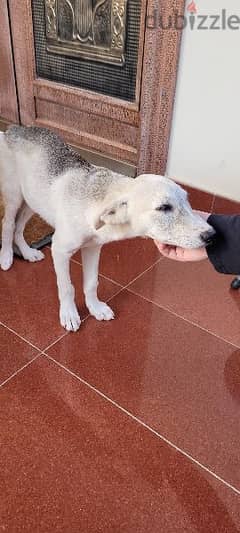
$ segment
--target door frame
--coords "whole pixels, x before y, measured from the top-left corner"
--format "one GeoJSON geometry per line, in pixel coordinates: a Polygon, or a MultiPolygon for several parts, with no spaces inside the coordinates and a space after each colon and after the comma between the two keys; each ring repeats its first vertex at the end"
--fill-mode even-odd
{"type": "MultiPolygon", "coordinates": [[[[164,175],[166,170],[172,121],[180,53],[180,48],[183,29],[172,28],[171,30],[166,30],[160,27],[152,29],[146,26],[142,80],[141,106],[140,115],[140,138],[138,160],[138,173],[149,172],[164,175]]],[[[148,0],[147,13],[150,18],[155,11],[166,23],[173,14],[177,14],[180,18],[184,16],[186,0],[148,0]]]]}
{"type": "Polygon", "coordinates": [[[0,66],[1,70],[0,79],[0,115],[2,120],[8,122],[19,122],[18,104],[16,86],[13,55],[9,17],[7,0],[1,0],[0,19],[0,25],[1,29],[0,36],[0,66]]]}

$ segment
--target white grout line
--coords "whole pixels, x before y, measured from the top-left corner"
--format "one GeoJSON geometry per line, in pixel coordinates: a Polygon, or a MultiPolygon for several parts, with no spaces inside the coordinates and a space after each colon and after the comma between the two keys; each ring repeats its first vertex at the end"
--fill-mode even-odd
{"type": "Polygon", "coordinates": [[[29,361],[24,365],[20,368],[14,373],[11,375],[5,380],[1,383],[0,384],[0,389],[7,383],[11,380],[26,368],[30,365],[38,358],[43,354],[39,353],[34,357],[34,358],[29,361]]]}
{"type": "MultiPolygon", "coordinates": [[[[123,286],[119,285],[119,290],[108,299],[107,298],[106,303],[108,303],[111,301],[127,288],[140,277],[147,272],[152,268],[160,261],[163,259],[161,258],[154,263],[154,264],[149,267],[135,278],[128,283],[128,284],[123,286]]],[[[90,312],[82,321],[82,323],[86,321],[91,316],[90,312]]],[[[111,278],[110,281],[112,281],[111,278]]]]}
{"type": "Polygon", "coordinates": [[[216,196],[214,193],[211,205],[211,209],[210,213],[213,214],[213,210],[215,202],[216,196]]]}
{"type": "Polygon", "coordinates": [[[240,346],[220,336],[197,323],[196,323],[185,317],[168,308],[163,305],[159,304],[136,292],[132,289],[127,287],[127,291],[132,294],[141,298],[149,303],[150,303],[176,317],[184,321],[193,326],[198,328],[221,341],[235,348],[239,349],[240,347],[240,346]]]}
{"type": "MultiPolygon", "coordinates": [[[[121,285],[110,278],[106,278],[120,287],[120,289],[105,302],[108,303],[126,289],[129,293],[133,294],[154,305],[161,309],[193,326],[198,328],[210,335],[235,348],[239,349],[240,346],[220,336],[197,323],[192,321],[181,315],[180,315],[169,308],[154,301],[142,295],[130,288],[130,286],[142,276],[154,268],[158,263],[164,259],[164,257],[160,257],[159,259],[133,279],[129,283],[125,285],[121,285]]],[[[50,345],[42,349],[39,348],[23,337],[14,330],[8,326],[4,323],[0,321],[0,325],[7,329],[39,352],[43,353],[49,349],[53,346],[63,338],[71,332],[66,331],[59,337],[53,341],[50,345]]],[[[82,319],[82,324],[92,315],[88,314],[87,316],[82,319]]],[[[77,264],[81,264],[74,260],[73,260],[77,264]]],[[[101,275],[101,273],[100,276],[105,277],[101,275]]]]}
{"type": "Polygon", "coordinates": [[[42,353],[46,350],[50,349],[53,346],[58,342],[61,340],[71,332],[65,330],[63,334],[59,337],[56,339],[46,347],[41,350],[41,354],[42,353]]]}
{"type": "MultiPolygon", "coordinates": [[[[125,285],[121,285],[110,278],[105,278],[108,280],[119,287],[119,290],[114,294],[106,300],[106,304],[113,300],[117,296],[126,289],[139,278],[144,274],[148,272],[151,269],[163,259],[165,258],[161,257],[150,266],[142,272],[127,284],[125,285]]],[[[58,342],[62,338],[69,334],[71,332],[66,332],[66,333],[62,335],[63,336],[59,338],[46,348],[44,348],[43,353],[46,351],[58,342]]],[[[91,315],[89,312],[81,321],[81,323],[84,323],[91,315]]],[[[74,260],[72,261],[80,265],[80,263],[74,260]]],[[[98,275],[104,277],[106,277],[101,274],[98,275]]]]}
{"type": "Polygon", "coordinates": [[[152,269],[160,262],[164,259],[164,257],[160,257],[159,259],[155,261],[155,262],[142,272],[139,274],[127,284],[122,288],[126,289],[132,284],[136,281],[142,276],[146,274],[146,273],[152,269]]]}
{"type": "MultiPolygon", "coordinates": [[[[111,301],[119,294],[123,291],[125,287],[121,286],[119,286],[119,290],[115,291],[117,292],[115,293],[106,300],[105,299],[105,303],[109,303],[111,301]]],[[[89,317],[93,315],[90,314],[90,312],[84,320],[89,317]]]]}
{"type": "Polygon", "coordinates": [[[219,476],[192,456],[180,448],[175,444],[150,426],[134,415],[129,411],[110,398],[102,392],[97,389],[92,385],[83,379],[53,358],[45,353],[45,357],[52,361],[56,365],[60,367],[69,374],[98,395],[118,409],[130,418],[142,426],[179,453],[184,456],[199,467],[217,480],[222,483],[237,494],[240,495],[240,490],[235,487],[219,476]]]}
{"type": "MultiPolygon", "coordinates": [[[[134,282],[140,277],[162,260],[165,258],[160,256],[157,260],[146,269],[139,274],[129,282],[125,285],[123,285],[117,281],[111,278],[110,278],[103,274],[99,272],[99,277],[101,277],[119,286],[123,289],[127,287],[134,282]]],[[[81,266],[82,266],[82,263],[79,261],[72,259],[71,260],[71,261],[81,266]]]]}
{"type": "MultiPolygon", "coordinates": [[[[42,350],[41,349],[41,354],[45,355],[45,352],[52,348],[52,347],[64,338],[70,334],[72,333],[68,331],[65,331],[60,337],[56,339],[49,345],[42,350]]],[[[108,303],[116,296],[121,292],[123,291],[124,287],[123,287],[119,285],[119,290],[105,301],[108,303]]],[[[89,313],[82,319],[81,320],[81,324],[82,324],[92,315],[89,313]]],[[[81,326],[80,327],[81,329],[81,326]]]]}
{"type": "Polygon", "coordinates": [[[23,341],[28,344],[33,348],[39,352],[43,351],[42,350],[33,344],[28,340],[19,334],[14,330],[8,326],[4,323],[0,321],[0,326],[4,327],[6,329],[15,335],[23,341]]]}
{"type": "MultiPolygon", "coordinates": [[[[119,294],[124,290],[124,289],[125,288],[120,286],[118,291],[106,300],[105,299],[105,303],[109,303],[112,300],[119,294]]],[[[92,316],[89,312],[81,321],[81,323],[83,323],[89,318],[92,316]]],[[[81,326],[80,327],[81,329],[81,326]]]]}
{"type": "MultiPolygon", "coordinates": [[[[83,379],[47,354],[45,352],[57,343],[63,338],[68,335],[69,332],[65,332],[42,351],[26,339],[5,324],[0,321],[0,325],[7,329],[33,348],[39,352],[34,358],[29,361],[19,369],[0,384],[0,389],[42,355],[50,360],[84,385],[111,404],[137,423],[149,431],[161,440],[177,451],[217,480],[222,483],[235,493],[240,495],[240,491],[235,487],[219,476],[197,460],[147,424],[100,391],[83,379]]],[[[191,321],[169,309],[152,301],[130,289],[129,286],[160,262],[164,258],[159,258],[159,259],[124,286],[105,276],[100,274],[104,278],[112,282],[121,287],[119,291],[107,300],[107,302],[113,299],[125,289],[129,292],[149,302],[192,325],[200,329],[226,343],[234,347],[239,348],[239,346],[217,335],[203,327],[191,321]]],[[[77,260],[72,260],[75,264],[80,264],[77,260]]],[[[82,320],[84,321],[91,315],[88,315],[82,320]]]]}
{"type": "MultiPolygon", "coordinates": [[[[106,280],[114,284],[115,284],[120,287],[123,287],[123,285],[117,281],[114,280],[103,274],[99,273],[98,272],[98,276],[101,277],[106,280]]],[[[75,259],[72,259],[71,257],[70,261],[82,267],[82,263],[79,261],[75,259]]]]}
{"type": "Polygon", "coordinates": [[[124,286],[117,281],[114,280],[110,278],[103,274],[99,273],[98,275],[99,277],[104,279],[122,288],[124,288],[124,286]]]}
{"type": "MultiPolygon", "coordinates": [[[[37,347],[28,340],[20,335],[16,331],[9,327],[5,324],[0,321],[0,326],[2,326],[8,330],[19,338],[23,341],[28,344],[39,352],[39,355],[43,354],[53,346],[60,341],[71,332],[68,331],[64,331],[64,332],[61,336],[56,339],[46,347],[42,349],[41,349],[37,347]]],[[[107,303],[120,293],[125,288],[119,284],[115,284],[119,287],[119,290],[107,300],[106,299],[106,303],[107,303]]],[[[83,318],[81,322],[84,323],[86,320],[88,318],[92,315],[88,314],[83,318]]]]}

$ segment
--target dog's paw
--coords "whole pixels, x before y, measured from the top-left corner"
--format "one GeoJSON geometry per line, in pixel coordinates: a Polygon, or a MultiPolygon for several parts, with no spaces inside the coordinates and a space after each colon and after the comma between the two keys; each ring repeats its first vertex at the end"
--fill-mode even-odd
{"type": "Polygon", "coordinates": [[[32,248],[29,247],[28,249],[24,251],[23,255],[24,259],[30,262],[35,262],[43,260],[45,256],[44,255],[41,251],[36,249],[32,248]]]}
{"type": "Polygon", "coordinates": [[[114,313],[110,307],[105,303],[100,301],[97,302],[93,304],[95,305],[90,305],[89,308],[90,314],[100,321],[104,320],[108,321],[114,319],[114,313]]]}
{"type": "Polygon", "coordinates": [[[10,250],[3,253],[1,250],[0,255],[0,263],[1,269],[5,271],[9,269],[12,265],[13,261],[13,252],[14,251],[10,250]]]}
{"type": "Polygon", "coordinates": [[[75,304],[70,305],[72,306],[68,305],[64,306],[64,305],[60,307],[60,322],[63,327],[68,331],[72,331],[76,332],[79,328],[81,323],[81,320],[76,307],[75,304]]]}

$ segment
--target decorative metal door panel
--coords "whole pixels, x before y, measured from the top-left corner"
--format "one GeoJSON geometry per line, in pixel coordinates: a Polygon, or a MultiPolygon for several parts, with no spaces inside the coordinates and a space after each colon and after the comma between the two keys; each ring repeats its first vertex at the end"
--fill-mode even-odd
{"type": "Polygon", "coordinates": [[[139,40],[144,39],[140,34],[140,29],[142,10],[142,0],[31,0],[32,7],[36,65],[37,75],[42,78],[102,94],[123,99],[130,102],[135,102],[138,95],[136,89],[138,71],[139,51],[139,40]]]}
{"type": "Polygon", "coordinates": [[[124,65],[125,59],[126,19],[127,5],[127,0],[45,0],[46,35],[47,39],[47,50],[60,55],[64,54],[68,56],[85,58],[91,60],[99,61],[121,65],[124,65]]]}

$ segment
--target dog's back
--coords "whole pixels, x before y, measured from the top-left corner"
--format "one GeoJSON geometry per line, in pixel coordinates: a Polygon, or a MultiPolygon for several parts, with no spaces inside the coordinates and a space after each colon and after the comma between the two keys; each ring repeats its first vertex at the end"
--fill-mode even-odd
{"type": "Polygon", "coordinates": [[[21,195],[26,202],[34,211],[38,213],[52,225],[54,221],[52,217],[53,213],[50,204],[52,186],[60,178],[70,171],[82,171],[86,174],[92,168],[90,164],[68,146],[64,142],[60,137],[53,132],[43,128],[33,127],[12,126],[0,137],[0,163],[1,187],[5,203],[11,195],[21,195]]]}
{"type": "Polygon", "coordinates": [[[90,163],[83,159],[78,153],[74,151],[56,134],[52,131],[46,129],[33,126],[34,127],[11,126],[4,135],[7,145],[16,153],[26,154],[28,155],[37,151],[40,153],[43,161],[46,173],[50,181],[53,181],[56,177],[61,175],[68,170],[71,169],[85,168],[86,169],[91,167],[90,163]]]}

